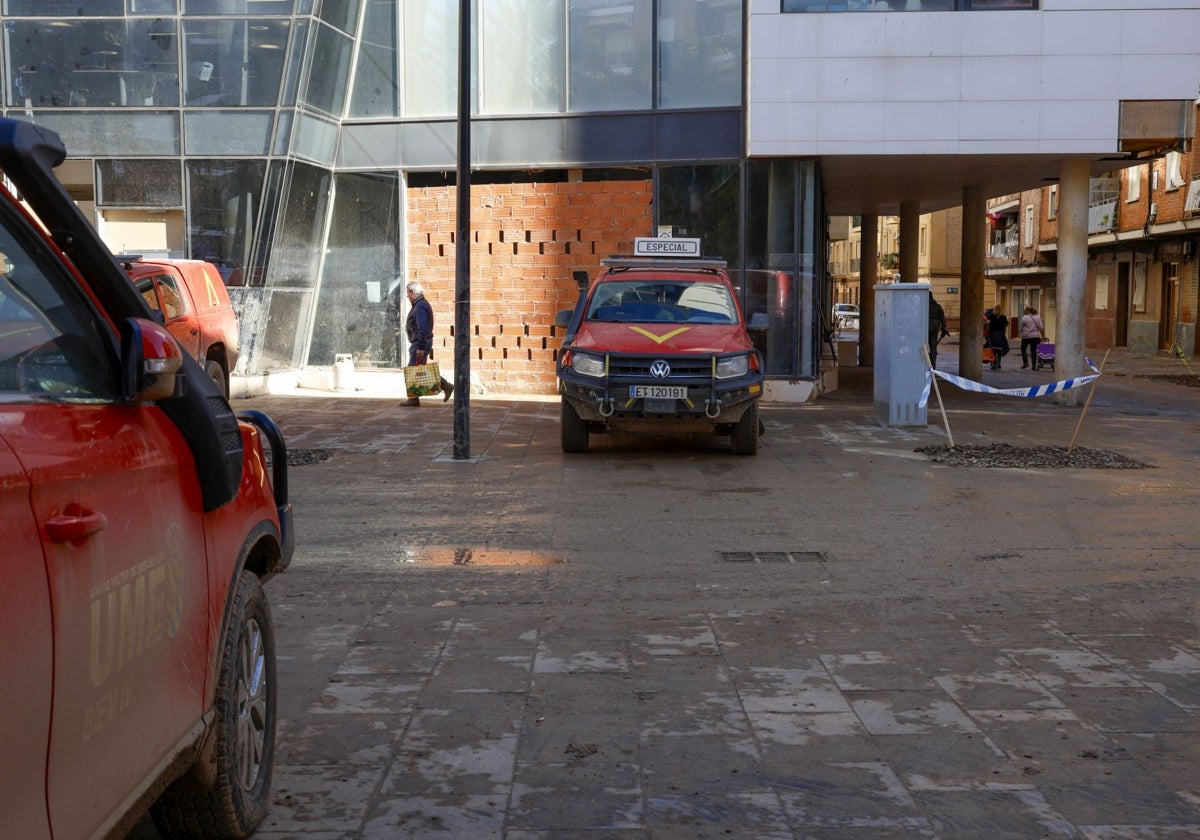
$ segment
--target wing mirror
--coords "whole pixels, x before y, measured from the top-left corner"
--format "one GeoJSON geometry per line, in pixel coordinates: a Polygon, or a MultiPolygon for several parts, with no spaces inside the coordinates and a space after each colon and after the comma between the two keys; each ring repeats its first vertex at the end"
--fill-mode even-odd
{"type": "Polygon", "coordinates": [[[556,327],[567,328],[570,324],[571,319],[573,314],[573,310],[568,309],[566,310],[562,310],[557,313],[554,320],[554,324],[556,327]]]}
{"type": "Polygon", "coordinates": [[[164,326],[144,318],[127,318],[121,326],[121,370],[122,388],[125,399],[136,402],[146,402],[166,399],[174,396],[182,381],[178,375],[183,365],[183,352],[176,340],[164,326]]]}
{"type": "Polygon", "coordinates": [[[759,331],[767,330],[770,325],[769,314],[760,312],[752,314],[747,328],[750,330],[759,331]]]}

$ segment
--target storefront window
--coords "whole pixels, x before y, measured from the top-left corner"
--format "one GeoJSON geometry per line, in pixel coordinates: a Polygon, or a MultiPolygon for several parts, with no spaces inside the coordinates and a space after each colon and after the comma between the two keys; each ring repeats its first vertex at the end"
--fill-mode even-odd
{"type": "Polygon", "coordinates": [[[663,232],[669,227],[673,236],[701,238],[701,255],[723,258],[731,267],[740,263],[739,230],[740,181],[738,165],[727,164],[666,167],[660,169],[657,189],[658,231],[663,232]]]}
{"type": "Polygon", "coordinates": [[[338,176],[325,260],[319,286],[315,319],[307,362],[311,365],[333,365],[336,354],[353,354],[356,367],[402,367],[400,306],[404,293],[391,294],[401,287],[400,209],[401,205],[400,179],[396,173],[379,174],[350,174],[338,176]]]}
{"type": "Polygon", "coordinates": [[[181,167],[178,160],[142,159],[135,160],[120,159],[116,160],[97,160],[96,165],[97,187],[97,203],[101,206],[175,208],[183,207],[181,167]]]}
{"type": "Polygon", "coordinates": [[[350,117],[392,117],[398,115],[397,44],[397,5],[394,0],[372,0],[367,4],[363,29],[370,36],[360,39],[350,107],[350,117]]]}
{"type": "Polygon", "coordinates": [[[290,27],[289,22],[269,19],[239,19],[235,20],[185,20],[183,24],[186,75],[184,87],[185,104],[189,106],[274,106],[280,101],[280,87],[290,27]]]}
{"type": "Polygon", "coordinates": [[[821,216],[817,207],[813,164],[793,161],[772,161],[747,165],[745,292],[748,315],[765,311],[769,317],[769,329],[752,337],[765,357],[768,376],[815,376],[816,320],[813,311],[813,294],[819,283],[814,257],[817,239],[816,232],[821,216]]]}
{"type": "Polygon", "coordinates": [[[176,27],[173,21],[150,18],[132,18],[123,20],[9,20],[6,25],[9,52],[7,104],[12,107],[38,108],[178,106],[178,71],[176,27]]]}
{"type": "Polygon", "coordinates": [[[458,0],[412,0],[403,4],[403,92],[402,107],[406,117],[437,117],[453,115],[457,112],[458,46],[458,0]]]}
{"type": "Polygon", "coordinates": [[[563,36],[563,0],[479,0],[479,20],[477,28],[480,74],[479,111],[485,114],[502,114],[557,113],[564,110],[565,54],[563,36]]]}
{"type": "Polygon", "coordinates": [[[187,164],[188,204],[189,208],[187,232],[189,254],[192,258],[205,260],[217,266],[223,278],[232,285],[243,285],[250,258],[251,241],[260,213],[266,165],[263,160],[189,160],[187,164]]]}
{"type": "Polygon", "coordinates": [[[652,105],[652,8],[650,3],[631,4],[626,0],[569,0],[568,15],[570,54],[570,81],[568,110],[573,112],[630,109],[649,109],[652,105]]]}
{"type": "Polygon", "coordinates": [[[316,24],[315,43],[313,48],[306,92],[303,98],[305,104],[332,116],[340,117],[346,100],[351,56],[353,51],[353,42],[350,37],[324,24],[316,24]]]}
{"type": "Polygon", "coordinates": [[[742,52],[742,0],[659,0],[658,41],[660,73],[659,108],[677,108],[735,106],[741,102],[742,52]]]}

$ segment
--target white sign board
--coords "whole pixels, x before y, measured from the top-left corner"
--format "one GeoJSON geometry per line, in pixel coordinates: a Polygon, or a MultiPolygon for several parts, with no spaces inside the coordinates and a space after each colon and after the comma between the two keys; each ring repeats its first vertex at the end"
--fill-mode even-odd
{"type": "Polygon", "coordinates": [[[697,238],[634,238],[634,252],[637,256],[660,257],[699,257],[701,240],[697,238]]]}

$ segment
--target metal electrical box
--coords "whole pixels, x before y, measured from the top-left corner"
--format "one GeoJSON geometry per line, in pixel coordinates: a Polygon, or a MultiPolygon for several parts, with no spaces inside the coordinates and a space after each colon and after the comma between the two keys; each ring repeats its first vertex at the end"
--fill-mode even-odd
{"type": "Polygon", "coordinates": [[[927,283],[893,283],[875,285],[875,340],[874,399],[875,417],[882,424],[893,427],[924,426],[927,422],[926,407],[920,404],[925,385],[927,366],[921,349],[928,339],[928,313],[931,288],[927,283]]]}

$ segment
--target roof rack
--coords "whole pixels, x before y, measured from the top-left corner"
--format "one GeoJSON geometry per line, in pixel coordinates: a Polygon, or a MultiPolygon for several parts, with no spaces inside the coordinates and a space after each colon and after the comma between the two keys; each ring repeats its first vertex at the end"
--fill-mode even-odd
{"type": "Polygon", "coordinates": [[[601,265],[616,269],[645,268],[678,269],[697,269],[714,271],[727,269],[727,261],[717,258],[683,258],[661,257],[643,257],[627,255],[615,255],[610,257],[601,259],[601,265]]]}

